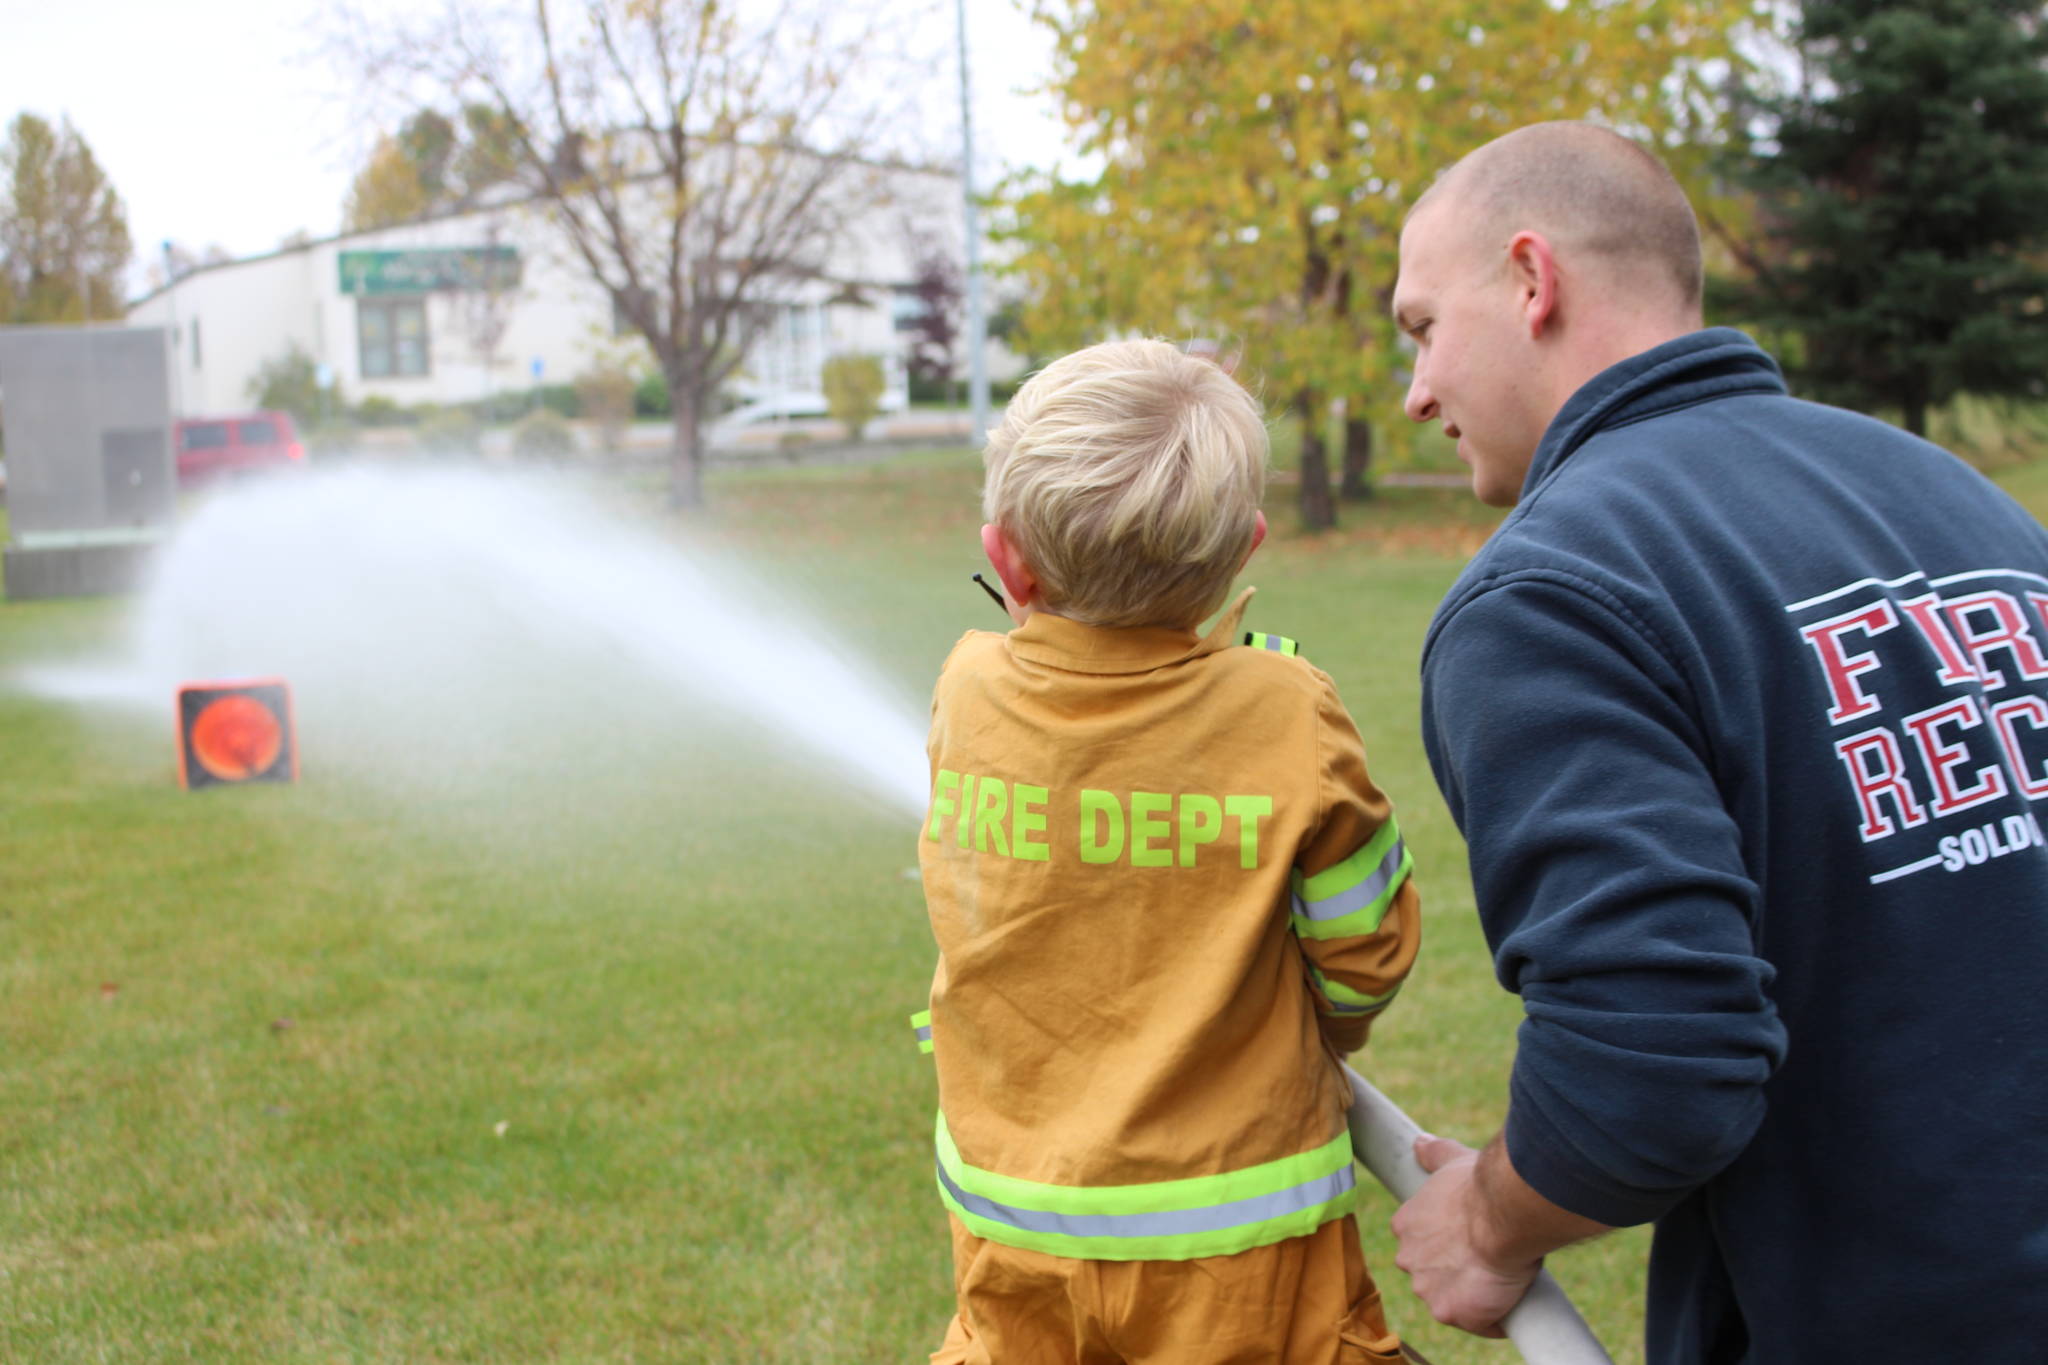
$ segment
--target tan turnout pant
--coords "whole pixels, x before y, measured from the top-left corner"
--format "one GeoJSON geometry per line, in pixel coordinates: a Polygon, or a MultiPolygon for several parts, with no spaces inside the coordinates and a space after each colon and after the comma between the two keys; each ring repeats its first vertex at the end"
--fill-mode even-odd
{"type": "Polygon", "coordinates": [[[1346,1215],[1307,1235],[1233,1255],[1178,1261],[1094,1261],[1063,1258],[977,1239],[952,1217],[958,1309],[932,1365],[1383,1365],[1400,1360],[1398,1339],[1386,1325],[1377,1288],[1366,1270],[1353,1217],[1346,1215]]]}

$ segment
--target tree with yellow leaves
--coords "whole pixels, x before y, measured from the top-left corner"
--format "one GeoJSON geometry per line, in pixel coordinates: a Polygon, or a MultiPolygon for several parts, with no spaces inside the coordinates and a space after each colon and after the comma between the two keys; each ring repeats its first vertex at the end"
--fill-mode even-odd
{"type": "Polygon", "coordinates": [[[435,205],[415,165],[394,137],[380,134],[366,163],[353,180],[344,207],[344,226],[350,232],[408,222],[425,216],[435,205]]]}
{"type": "Polygon", "coordinates": [[[123,276],[132,254],[125,208],[86,141],[66,119],[54,125],[32,113],[21,112],[8,123],[0,140],[0,325],[91,321],[118,318],[123,310],[123,276]]]}
{"type": "Polygon", "coordinates": [[[1006,201],[1016,269],[1032,286],[1023,326],[1039,349],[1073,346],[1117,332],[1225,336],[1246,356],[1239,374],[1300,420],[1302,517],[1312,530],[1335,522],[1324,437],[1333,403],[1343,403],[1351,426],[1398,410],[1401,354],[1387,311],[1404,211],[1437,170],[1479,144],[1526,122],[1590,118],[1656,145],[1683,177],[1694,176],[1721,118],[1714,87],[1737,68],[1732,39],[1750,10],[1737,0],[1487,0],[1040,0],[1036,16],[1056,34],[1054,87],[1084,155],[1103,169],[1086,181],[1038,172],[1013,185],[1006,201]]]}

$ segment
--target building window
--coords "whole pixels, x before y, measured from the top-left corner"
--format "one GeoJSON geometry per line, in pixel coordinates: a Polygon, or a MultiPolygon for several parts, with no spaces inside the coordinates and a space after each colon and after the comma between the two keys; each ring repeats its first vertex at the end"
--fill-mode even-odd
{"type": "Polygon", "coordinates": [[[363,298],[357,300],[360,373],[364,379],[425,376],[429,373],[429,339],[425,302],[423,298],[363,298]]]}

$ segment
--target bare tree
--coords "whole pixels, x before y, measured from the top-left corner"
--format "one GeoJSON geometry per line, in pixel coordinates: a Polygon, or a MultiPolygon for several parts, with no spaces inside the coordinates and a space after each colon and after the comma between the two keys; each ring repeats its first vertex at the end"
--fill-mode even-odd
{"type": "Polygon", "coordinates": [[[485,372],[485,397],[493,400],[497,392],[497,367],[500,349],[511,320],[512,310],[520,294],[518,270],[500,268],[495,255],[503,243],[504,225],[495,213],[486,221],[483,244],[488,255],[484,267],[476,272],[460,295],[458,309],[461,330],[485,372]]]}
{"type": "Polygon", "coordinates": [[[507,181],[547,209],[568,252],[606,292],[620,316],[645,338],[667,382],[673,408],[672,505],[701,503],[701,431],[714,395],[772,319],[776,302],[802,281],[824,277],[839,226],[881,200],[884,178],[876,163],[914,121],[899,116],[919,86],[904,39],[915,27],[822,0],[783,0],[776,6],[737,6],[718,0],[534,0],[529,11],[490,7],[489,0],[448,0],[435,18],[411,21],[371,16],[342,0],[329,46],[351,71],[400,102],[492,110],[511,162],[507,181]]]}

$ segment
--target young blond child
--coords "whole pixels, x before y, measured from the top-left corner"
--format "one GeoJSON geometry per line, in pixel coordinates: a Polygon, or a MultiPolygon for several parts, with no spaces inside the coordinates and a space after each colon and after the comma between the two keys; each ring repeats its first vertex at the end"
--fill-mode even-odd
{"type": "Polygon", "coordinates": [[[1057,361],[1024,385],[986,446],[984,548],[1004,587],[1015,630],[966,634],[936,684],[929,748],[934,785],[920,861],[939,961],[925,1016],[939,1080],[938,1182],[953,1236],[958,1312],[933,1362],[1009,1365],[1391,1362],[1399,1351],[1359,1252],[1341,1056],[1356,1049],[1409,970],[1419,938],[1418,900],[1390,804],[1369,778],[1360,739],[1329,679],[1276,636],[1240,636],[1247,588],[1205,635],[1199,632],[1262,537],[1267,436],[1256,401],[1221,369],[1155,340],[1095,345],[1057,361]]]}

